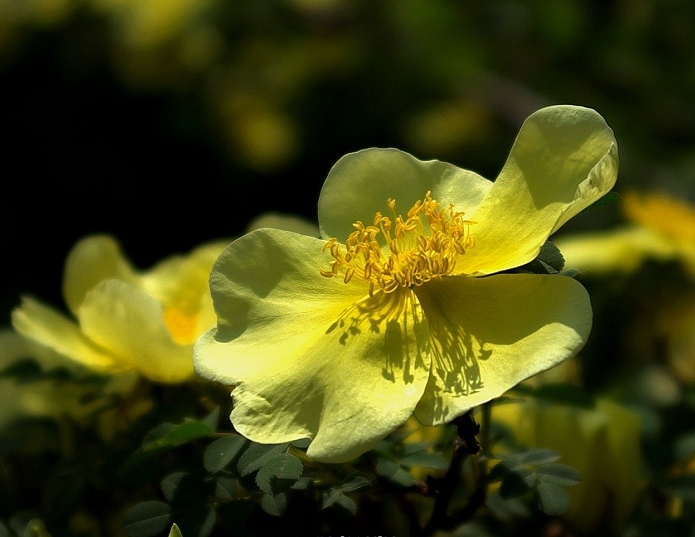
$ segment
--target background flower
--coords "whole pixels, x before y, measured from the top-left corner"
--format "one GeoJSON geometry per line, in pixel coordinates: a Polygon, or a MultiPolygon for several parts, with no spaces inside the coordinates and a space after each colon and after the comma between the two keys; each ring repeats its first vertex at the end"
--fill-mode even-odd
{"type": "Polygon", "coordinates": [[[30,297],[25,297],[21,306],[13,312],[13,326],[20,333],[96,371],[110,373],[133,370],[156,382],[175,383],[193,378],[192,345],[198,335],[216,323],[208,288],[209,271],[216,257],[227,243],[219,242],[200,246],[185,256],[175,256],[160,262],[148,271],[137,271],[124,256],[116,239],[108,236],[92,236],[81,240],[73,249],[66,260],[63,289],[66,304],[74,320],[30,297]]]}

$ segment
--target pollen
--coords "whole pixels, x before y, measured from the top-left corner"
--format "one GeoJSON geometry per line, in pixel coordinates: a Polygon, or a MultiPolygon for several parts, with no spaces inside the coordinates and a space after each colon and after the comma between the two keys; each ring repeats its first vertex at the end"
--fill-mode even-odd
{"type": "Polygon", "coordinates": [[[324,277],[341,277],[346,284],[357,278],[368,283],[370,297],[379,290],[388,294],[399,288],[420,286],[433,279],[449,275],[454,271],[458,257],[474,246],[474,239],[470,234],[470,227],[474,222],[464,219],[464,213],[455,211],[452,204],[443,209],[428,191],[423,200],[418,200],[404,217],[396,212],[396,202],[393,198],[386,201],[392,216],[377,212],[370,226],[358,221],[353,224],[355,230],[348,237],[344,246],[335,239],[329,240],[324,248],[334,258],[329,262],[330,270],[320,270],[324,277]]]}

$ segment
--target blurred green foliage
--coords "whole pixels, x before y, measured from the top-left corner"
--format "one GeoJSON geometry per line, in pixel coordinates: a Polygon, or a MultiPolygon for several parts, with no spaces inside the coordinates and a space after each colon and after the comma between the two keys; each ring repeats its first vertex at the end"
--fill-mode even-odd
{"type": "MultiPolygon", "coordinates": [[[[641,0],[598,2],[536,0],[475,3],[446,0],[272,0],[229,2],[213,0],[1,0],[0,5],[0,98],[5,136],[3,159],[6,192],[2,197],[2,242],[13,257],[12,280],[3,286],[3,312],[14,304],[20,287],[56,297],[61,260],[72,244],[91,231],[117,234],[133,250],[136,263],[148,265],[170,252],[187,250],[202,241],[234,234],[262,210],[292,211],[314,218],[318,190],[330,166],[344,153],[370,146],[396,146],[422,158],[439,158],[494,178],[522,119],[545,104],[567,103],[595,107],[615,130],[620,146],[622,171],[618,190],[628,185],[655,186],[690,198],[695,180],[695,163],[691,149],[695,133],[695,7],[682,1],[641,0]],[[41,221],[40,232],[33,231],[33,221],[41,221]]],[[[573,227],[605,225],[609,216],[596,216],[572,223],[573,227]]]]}
{"type": "MultiPolygon", "coordinates": [[[[0,0],[0,115],[3,127],[0,229],[6,270],[0,294],[1,325],[27,291],[59,305],[61,273],[66,253],[78,239],[95,232],[113,233],[126,245],[136,265],[147,266],[172,253],[190,250],[201,242],[239,234],[252,218],[265,211],[291,212],[314,218],[319,189],[331,165],[343,154],[370,146],[396,146],[422,159],[437,158],[494,178],[523,119],[543,105],[567,103],[595,107],[615,130],[620,149],[621,171],[616,189],[664,190],[693,203],[695,194],[695,5],[682,0],[545,0],[470,2],[445,0],[0,0]]],[[[581,375],[569,377],[588,392],[602,392],[634,407],[642,421],[647,474],[654,478],[628,535],[691,535],[695,509],[693,429],[695,393],[692,385],[663,374],[666,311],[686,318],[695,285],[677,263],[649,263],[635,273],[617,278],[583,278],[596,309],[594,332],[581,358],[581,375]]],[[[243,450],[235,436],[220,437],[232,454],[225,463],[213,458],[211,437],[167,444],[140,480],[120,483],[112,461],[123,462],[163,420],[179,426],[193,414],[201,421],[211,408],[187,397],[195,386],[180,394],[154,388],[172,406],[157,409],[122,436],[74,482],[77,462],[64,454],[103,452],[101,441],[66,423],[34,424],[1,444],[5,455],[19,443],[36,447],[32,453],[3,462],[2,518],[26,504],[62,514],[82,502],[96,511],[115,497],[125,505],[147,501],[145,508],[162,509],[161,490],[175,490],[183,476],[158,475],[178,466],[177,449],[193,464],[208,465],[200,493],[233,496],[237,486],[250,493],[242,502],[244,509],[262,495],[235,465],[222,471],[243,450]]],[[[355,505],[350,477],[341,475],[326,487],[315,529],[345,527],[359,532],[359,521],[344,517],[355,505]]],[[[605,229],[621,221],[616,202],[573,219],[562,232],[605,229]]],[[[267,502],[249,514],[230,501],[224,521],[260,520],[274,531],[285,529],[271,514],[280,505],[267,502]]],[[[378,491],[366,497],[366,516],[377,513],[402,530],[394,514],[405,491],[384,499],[378,491]]],[[[500,516],[492,526],[502,535],[528,506],[498,497],[490,508],[500,516]]],[[[78,535],[97,535],[99,525],[112,529],[116,516],[101,521],[93,512],[75,510],[69,520],[78,535]]],[[[24,528],[32,535],[46,535],[30,512],[19,512],[0,535],[24,528]]],[[[403,464],[386,461],[391,486],[403,486],[403,464]]],[[[517,531],[551,531],[546,512],[517,531]]],[[[458,535],[490,535],[474,524],[458,535]]],[[[268,490],[273,476],[269,466],[261,482],[268,490]]],[[[294,459],[290,482],[297,484],[294,459]]],[[[210,517],[202,504],[198,517],[210,517]]]]}

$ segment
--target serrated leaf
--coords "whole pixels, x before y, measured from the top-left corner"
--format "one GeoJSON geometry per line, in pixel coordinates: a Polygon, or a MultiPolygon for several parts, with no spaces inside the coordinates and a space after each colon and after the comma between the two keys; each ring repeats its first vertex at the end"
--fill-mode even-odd
{"type": "Polygon", "coordinates": [[[303,472],[303,466],[300,460],[287,452],[276,455],[266,460],[258,471],[256,478],[256,483],[261,490],[267,494],[276,495],[289,489],[297,480],[303,472]]]}
{"type": "Polygon", "coordinates": [[[357,511],[357,505],[351,498],[344,494],[342,490],[337,488],[333,488],[323,494],[321,506],[321,509],[325,509],[337,506],[353,515],[355,515],[357,511]]]}
{"type": "Polygon", "coordinates": [[[177,525],[173,523],[170,531],[168,537],[183,537],[181,532],[177,525]]]}
{"type": "Polygon", "coordinates": [[[372,482],[365,477],[361,476],[353,476],[350,480],[346,481],[342,486],[341,484],[340,490],[345,493],[354,492],[362,489],[372,487],[372,482]]]}
{"type": "Polygon", "coordinates": [[[415,467],[432,469],[443,470],[449,467],[449,461],[441,455],[436,453],[418,452],[398,460],[400,465],[408,467],[415,467]]]}
{"type": "Polygon", "coordinates": [[[272,516],[281,516],[284,514],[287,504],[286,496],[283,492],[279,494],[275,495],[264,494],[260,503],[263,510],[268,514],[272,516]]]}
{"type": "Polygon", "coordinates": [[[376,470],[377,474],[400,486],[407,487],[411,486],[415,481],[413,476],[398,464],[392,461],[379,461],[376,466],[376,470]]]}
{"type": "Polygon", "coordinates": [[[535,489],[537,496],[538,507],[543,512],[552,516],[556,516],[566,512],[570,504],[570,496],[564,488],[547,483],[540,482],[535,489]]]}
{"type": "Polygon", "coordinates": [[[536,475],[544,482],[563,487],[572,486],[580,483],[581,477],[578,471],[569,466],[561,464],[546,464],[536,468],[536,475]]]}
{"type": "Polygon", "coordinates": [[[123,528],[130,537],[150,537],[166,531],[171,523],[171,508],[168,504],[158,501],[146,501],[137,504],[126,511],[123,518],[123,528]]]}
{"type": "Polygon", "coordinates": [[[211,473],[216,473],[222,470],[234,460],[248,442],[245,438],[237,435],[233,435],[217,439],[210,444],[205,450],[203,460],[205,469],[211,473]]]}
{"type": "Polygon", "coordinates": [[[246,476],[257,470],[269,459],[287,449],[288,445],[287,443],[273,445],[265,444],[258,444],[252,443],[241,455],[237,464],[237,468],[241,476],[246,476]]]}

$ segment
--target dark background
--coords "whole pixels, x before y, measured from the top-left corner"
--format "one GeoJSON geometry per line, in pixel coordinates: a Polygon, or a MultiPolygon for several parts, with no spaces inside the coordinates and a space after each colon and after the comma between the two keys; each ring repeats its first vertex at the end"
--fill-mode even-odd
{"type": "MultiPolygon", "coordinates": [[[[8,324],[10,310],[26,292],[62,308],[60,287],[65,256],[76,241],[89,233],[106,232],[115,235],[137,267],[146,268],[172,253],[184,252],[207,240],[237,235],[253,217],[265,211],[290,212],[314,218],[320,187],[331,165],[344,153],[372,146],[396,146],[422,159],[440,158],[494,179],[525,116],[547,104],[579,104],[597,109],[616,132],[622,162],[617,192],[633,187],[664,190],[693,201],[695,194],[695,8],[689,2],[646,0],[587,2],[550,0],[470,2],[435,0],[396,2],[384,0],[200,1],[172,23],[160,24],[169,15],[165,3],[158,3],[149,19],[127,2],[58,1],[29,2],[0,7],[0,107],[2,182],[0,221],[3,269],[0,324],[8,324]]],[[[569,223],[567,231],[606,226],[618,221],[616,209],[611,207],[569,223]]]]}

